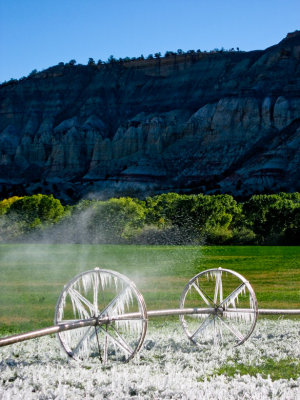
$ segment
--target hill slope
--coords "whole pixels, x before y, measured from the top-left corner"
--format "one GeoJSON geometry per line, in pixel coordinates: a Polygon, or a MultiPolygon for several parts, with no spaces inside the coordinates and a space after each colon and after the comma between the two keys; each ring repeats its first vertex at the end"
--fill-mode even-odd
{"type": "Polygon", "coordinates": [[[255,192],[288,191],[300,191],[300,31],[289,35],[278,44],[263,51],[206,53],[170,56],[166,58],[99,65],[59,65],[16,82],[1,84],[0,91],[0,186],[3,198],[7,195],[40,192],[50,192],[66,200],[75,200],[88,194],[109,196],[118,194],[143,195],[164,191],[225,192],[240,196],[246,196],[255,192]]]}

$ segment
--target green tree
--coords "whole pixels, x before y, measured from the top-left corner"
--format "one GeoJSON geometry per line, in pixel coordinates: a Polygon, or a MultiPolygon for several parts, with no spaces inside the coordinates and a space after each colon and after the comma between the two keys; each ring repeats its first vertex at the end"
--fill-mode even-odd
{"type": "Polygon", "coordinates": [[[146,219],[146,223],[151,225],[152,224],[160,226],[164,226],[172,222],[172,216],[174,213],[174,207],[175,201],[181,196],[176,193],[167,193],[159,195],[152,197],[148,197],[146,200],[147,214],[146,219]]]}
{"type": "Polygon", "coordinates": [[[93,204],[91,212],[89,216],[88,229],[90,237],[94,238],[93,240],[97,242],[103,242],[113,243],[126,241],[132,238],[144,224],[145,218],[145,208],[142,203],[128,197],[119,199],[113,198],[107,201],[98,201],[93,204]]]}
{"type": "Polygon", "coordinates": [[[269,232],[269,227],[267,215],[271,206],[275,204],[278,200],[278,195],[254,195],[247,201],[243,205],[243,212],[245,216],[245,221],[246,225],[254,231],[259,237],[260,241],[264,241],[269,232]]]}
{"type": "Polygon", "coordinates": [[[290,223],[286,229],[283,236],[282,241],[283,244],[294,245],[300,245],[300,204],[294,204],[293,210],[291,211],[290,222],[290,223]]]}
{"type": "Polygon", "coordinates": [[[111,64],[116,63],[117,60],[116,59],[113,55],[110,55],[110,56],[107,61],[107,62],[111,64]]]}
{"type": "Polygon", "coordinates": [[[280,242],[282,238],[286,238],[289,232],[297,232],[297,221],[297,211],[300,204],[300,193],[278,193],[280,194],[266,195],[256,195],[251,197],[243,206],[243,210],[247,223],[259,237],[261,243],[265,242],[273,244],[276,244],[280,242]]]}
{"type": "Polygon", "coordinates": [[[210,196],[201,194],[197,195],[180,195],[176,193],[168,193],[146,199],[147,211],[147,216],[146,220],[149,225],[153,224],[162,227],[168,227],[172,226],[179,227],[184,235],[189,240],[198,238],[199,239],[214,232],[212,237],[216,237],[218,230],[223,238],[225,235],[227,239],[232,235],[231,231],[237,222],[241,217],[241,208],[233,197],[228,195],[222,195],[210,196]]]}
{"type": "Polygon", "coordinates": [[[38,194],[31,196],[26,196],[14,202],[10,207],[7,213],[8,216],[15,216],[13,217],[24,224],[25,222],[26,230],[30,230],[39,226],[52,224],[59,221],[65,214],[65,210],[60,201],[52,196],[54,195],[46,195],[38,194]]]}
{"type": "Polygon", "coordinates": [[[38,73],[37,69],[35,69],[31,71],[29,75],[30,77],[34,76],[38,73]]]}

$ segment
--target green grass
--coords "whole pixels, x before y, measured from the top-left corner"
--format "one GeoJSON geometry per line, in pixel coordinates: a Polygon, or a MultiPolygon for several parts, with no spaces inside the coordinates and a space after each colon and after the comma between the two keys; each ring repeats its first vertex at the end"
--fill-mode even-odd
{"type": "Polygon", "coordinates": [[[189,279],[199,272],[209,268],[221,267],[235,270],[245,276],[254,287],[260,308],[299,308],[300,300],[300,247],[220,246],[206,246],[202,247],[182,246],[134,246],[100,245],[36,245],[20,245],[0,245],[0,334],[35,329],[46,326],[52,325],[56,301],[65,283],[75,275],[80,272],[97,267],[116,270],[126,275],[133,280],[144,296],[148,309],[157,309],[177,307],[182,290],[189,279]]]}
{"type": "MultiPolygon", "coordinates": [[[[232,364],[226,364],[215,370],[211,375],[206,378],[210,379],[219,375],[225,375],[229,377],[233,377],[236,375],[244,375],[257,376],[259,373],[265,380],[269,376],[272,381],[283,379],[297,379],[300,375],[300,361],[298,360],[289,358],[276,361],[270,358],[264,358],[262,364],[258,365],[248,365],[236,362],[232,364]]],[[[200,378],[199,381],[203,381],[203,378],[200,378]]]]}

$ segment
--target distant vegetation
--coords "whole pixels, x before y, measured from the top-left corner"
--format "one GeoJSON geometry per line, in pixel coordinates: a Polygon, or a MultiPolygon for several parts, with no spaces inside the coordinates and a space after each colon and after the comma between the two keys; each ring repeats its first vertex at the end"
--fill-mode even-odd
{"type": "MultiPolygon", "coordinates": [[[[239,47],[227,49],[223,47],[207,51],[205,50],[203,51],[199,49],[195,50],[189,50],[185,51],[179,48],[177,51],[166,51],[164,55],[159,52],[153,54],[149,54],[145,58],[143,54],[137,57],[132,57],[116,58],[111,54],[106,61],[100,59],[97,61],[90,57],[88,60],[87,65],[96,67],[101,65],[118,64],[122,64],[134,61],[151,60],[156,59],[167,58],[186,55],[190,56],[202,54],[208,54],[240,52],[239,47]]],[[[39,71],[35,69],[29,73],[27,77],[24,76],[19,79],[20,80],[12,78],[8,81],[4,81],[0,86],[7,86],[15,84],[28,78],[32,78],[41,72],[43,72],[47,70],[39,71]]],[[[76,66],[77,62],[75,59],[72,59],[68,62],[59,62],[57,66],[61,67],[76,66]]]]}
{"type": "Polygon", "coordinates": [[[177,244],[237,244],[300,245],[300,193],[282,193],[270,195],[255,195],[245,202],[237,202],[231,195],[182,195],[175,193],[168,193],[146,198],[144,201],[128,197],[110,199],[105,201],[95,200],[83,200],[73,206],[63,206],[59,200],[50,195],[37,195],[5,199],[0,202],[0,241],[5,242],[25,240],[42,240],[54,242],[91,243],[177,244]]]}

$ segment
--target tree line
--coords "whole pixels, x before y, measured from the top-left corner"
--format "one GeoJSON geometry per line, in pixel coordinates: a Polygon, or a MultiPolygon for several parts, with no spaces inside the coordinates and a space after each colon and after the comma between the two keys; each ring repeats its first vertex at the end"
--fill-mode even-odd
{"type": "Polygon", "coordinates": [[[215,195],[185,195],[174,193],[165,193],[141,200],[129,197],[113,198],[106,200],[82,200],[73,206],[65,205],[51,195],[40,194],[22,197],[13,197],[0,201],[0,241],[4,242],[26,240],[48,240],[52,242],[95,243],[171,244],[244,245],[300,245],[300,193],[283,193],[268,195],[255,195],[243,202],[239,202],[230,195],[225,194],[215,195]]]}
{"type": "MultiPolygon", "coordinates": [[[[191,49],[186,51],[179,49],[177,51],[173,51],[167,50],[163,55],[161,52],[151,53],[147,56],[142,55],[135,57],[120,57],[118,58],[113,55],[110,55],[107,60],[103,60],[99,59],[96,61],[93,57],[89,57],[87,64],[89,66],[95,66],[115,64],[121,64],[130,62],[135,61],[150,60],[173,57],[185,55],[192,56],[190,55],[207,54],[226,53],[241,52],[239,47],[227,49],[222,47],[220,48],[215,48],[212,50],[201,50],[199,49],[195,50],[191,49]]],[[[7,81],[0,83],[0,86],[9,86],[15,84],[28,78],[33,77],[39,73],[47,70],[38,71],[37,69],[33,69],[28,75],[29,76],[24,76],[19,79],[12,78],[7,81]]],[[[75,66],[78,62],[74,59],[72,59],[68,62],[59,62],[57,65],[60,67],[69,67],[75,66]]],[[[77,65],[83,65],[82,63],[77,65]]]]}

